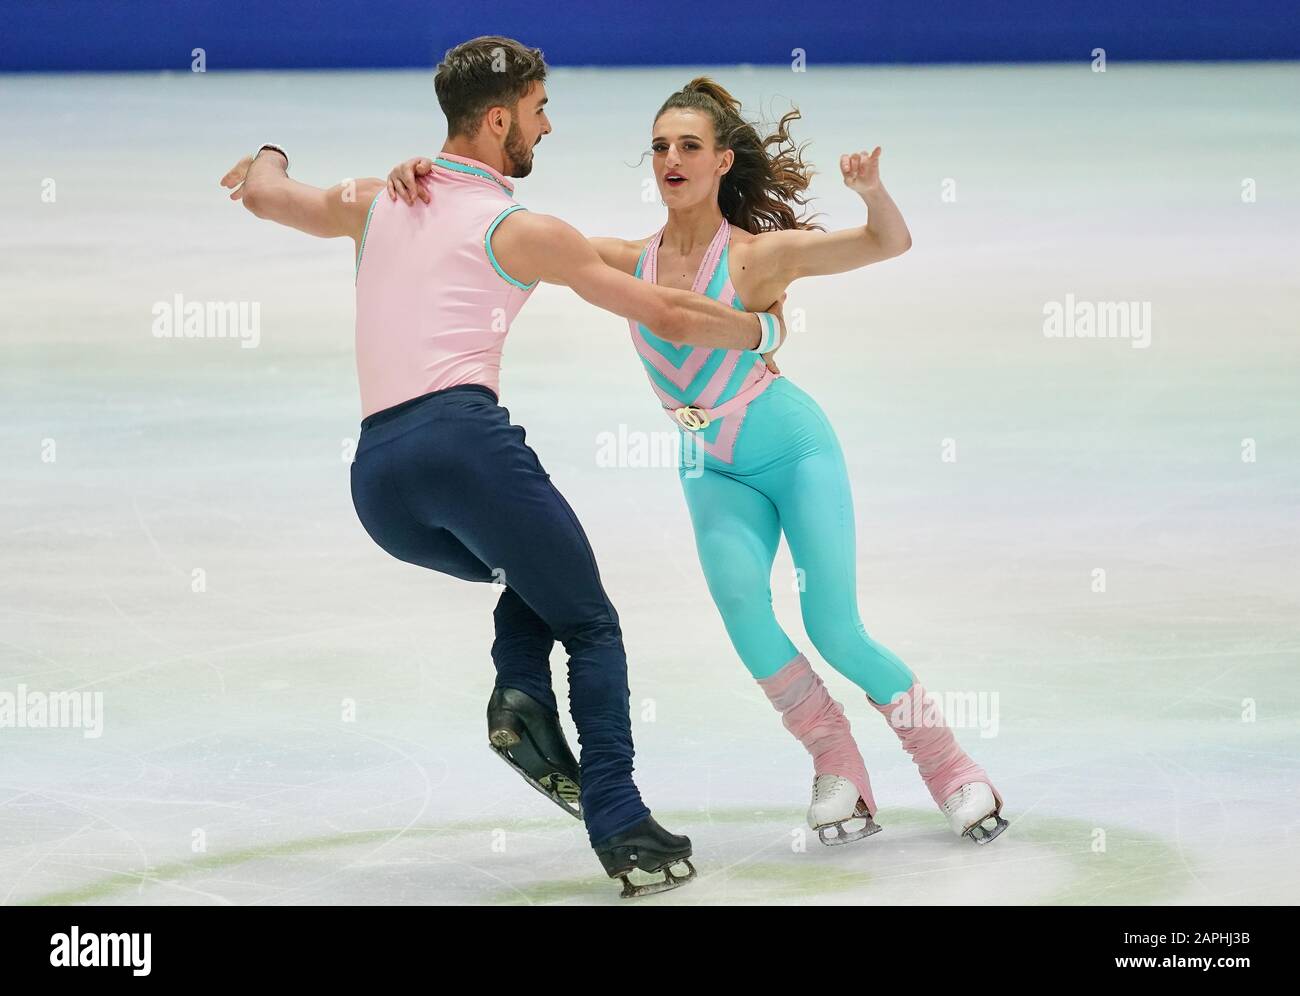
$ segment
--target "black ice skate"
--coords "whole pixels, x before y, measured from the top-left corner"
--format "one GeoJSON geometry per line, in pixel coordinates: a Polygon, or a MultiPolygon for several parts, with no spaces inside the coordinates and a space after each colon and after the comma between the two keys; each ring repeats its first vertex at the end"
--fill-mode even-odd
{"type": "Polygon", "coordinates": [[[624,885],[620,898],[636,898],[677,888],[694,878],[697,872],[689,860],[693,851],[689,837],[669,833],[656,822],[652,816],[647,816],[644,820],[596,848],[597,855],[610,878],[620,878],[624,885]],[[630,876],[637,869],[649,873],[662,873],[662,879],[636,884],[631,881],[630,876]]]}
{"type": "Polygon", "coordinates": [[[557,713],[548,711],[538,702],[523,692],[513,688],[496,688],[487,707],[489,743],[493,751],[524,778],[527,782],[574,818],[582,820],[579,765],[567,744],[557,713]]]}

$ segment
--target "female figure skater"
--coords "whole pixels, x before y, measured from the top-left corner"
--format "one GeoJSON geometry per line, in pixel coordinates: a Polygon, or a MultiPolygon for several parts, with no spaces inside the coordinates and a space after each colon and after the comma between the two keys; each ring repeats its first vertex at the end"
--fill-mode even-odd
{"type": "MultiPolygon", "coordinates": [[[[801,611],[809,638],[827,662],[865,691],[872,707],[886,717],[955,833],[986,844],[1006,828],[1000,796],[983,770],[962,750],[906,664],[865,632],[857,607],[854,514],[845,462],[831,423],[815,401],[754,351],[708,348],[668,342],[631,320],[631,336],[658,400],[683,433],[681,477],[705,577],[735,649],[793,734],[813,756],[814,778],[808,821],[825,844],[846,843],[880,830],[866,768],[843,711],[776,620],[771,603],[770,575],[782,531],[802,580],[801,611]]],[[[718,84],[702,76],[670,96],[655,116],[652,135],[654,174],[669,217],[657,234],[635,241],[590,239],[607,264],[652,283],[696,291],[738,308],[781,298],[790,283],[801,277],[844,272],[899,255],[912,244],[904,219],[878,178],[880,149],[840,157],[844,183],[864,198],[870,216],[866,226],[827,233],[796,216],[812,174],[788,136],[792,110],[766,140],[741,117],[739,102],[718,84]]],[[[389,176],[390,196],[420,197],[424,159],[400,164],[389,176]]]]}

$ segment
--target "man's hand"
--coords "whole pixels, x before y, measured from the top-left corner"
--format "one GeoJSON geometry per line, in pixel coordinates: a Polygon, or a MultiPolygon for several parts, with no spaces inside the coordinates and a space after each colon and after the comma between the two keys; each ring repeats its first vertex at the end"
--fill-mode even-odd
{"type": "Polygon", "coordinates": [[[391,200],[396,201],[399,196],[409,205],[413,205],[416,196],[428,204],[431,198],[426,186],[418,182],[419,177],[427,176],[432,170],[432,161],[426,157],[417,157],[400,163],[391,170],[387,180],[387,189],[391,200]]]}
{"type": "Polygon", "coordinates": [[[771,304],[764,310],[777,316],[780,326],[780,339],[776,347],[762,356],[768,369],[775,374],[781,374],[775,362],[774,357],[775,352],[783,345],[787,335],[787,329],[783,313],[783,306],[788,294],[782,293],[781,298],[771,304]]]}
{"type": "Polygon", "coordinates": [[[221,179],[220,185],[229,188],[234,188],[230,196],[231,200],[239,200],[243,199],[245,191],[244,185],[249,171],[254,161],[264,152],[277,157],[284,162],[284,169],[288,165],[287,160],[282,153],[275,149],[264,147],[257,153],[242,157],[221,179]]]}
{"type": "Polygon", "coordinates": [[[254,155],[245,155],[221,178],[220,185],[227,188],[233,188],[229,198],[236,201],[242,199],[243,193],[243,185],[248,171],[254,159],[254,155]]]}

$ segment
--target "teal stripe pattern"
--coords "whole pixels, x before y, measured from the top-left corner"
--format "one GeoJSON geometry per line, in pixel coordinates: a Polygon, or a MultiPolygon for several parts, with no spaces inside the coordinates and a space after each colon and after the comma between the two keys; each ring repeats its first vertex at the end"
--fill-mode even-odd
{"type": "Polygon", "coordinates": [[[372,200],[368,213],[362,236],[357,253],[356,266],[354,272],[354,284],[359,274],[359,270],[366,239],[375,207],[379,200],[380,195],[384,192],[384,188],[381,188],[372,200]]]}
{"type": "MultiPolygon", "coordinates": [[[[501,266],[494,255],[491,245],[491,239],[494,231],[501,221],[515,211],[526,210],[522,205],[514,204],[507,208],[498,215],[487,229],[484,240],[484,245],[487,257],[495,270],[505,281],[522,290],[529,291],[536,287],[539,281],[536,280],[528,284],[519,281],[508,274],[501,266]]],[[[465,171],[482,173],[482,171],[466,167],[465,171]]]]}

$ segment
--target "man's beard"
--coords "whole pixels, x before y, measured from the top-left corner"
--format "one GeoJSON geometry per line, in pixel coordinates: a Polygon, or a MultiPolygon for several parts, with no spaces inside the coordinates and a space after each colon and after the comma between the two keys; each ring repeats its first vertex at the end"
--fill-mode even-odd
{"type": "Polygon", "coordinates": [[[506,157],[507,175],[513,178],[523,178],[530,174],[532,166],[531,150],[524,142],[516,123],[512,121],[506,138],[504,150],[506,157]]]}

